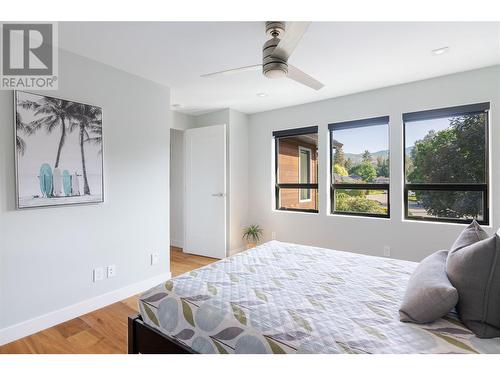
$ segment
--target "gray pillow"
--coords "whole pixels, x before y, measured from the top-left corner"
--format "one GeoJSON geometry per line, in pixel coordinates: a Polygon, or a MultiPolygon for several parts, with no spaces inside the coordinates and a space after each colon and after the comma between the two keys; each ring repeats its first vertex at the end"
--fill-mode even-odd
{"type": "Polygon", "coordinates": [[[417,266],[408,283],[406,292],[399,313],[401,321],[405,322],[422,323],[426,323],[434,321],[442,317],[452,310],[456,306],[458,299],[458,292],[451,284],[446,274],[446,262],[448,254],[448,250],[441,250],[427,257],[417,266]]]}
{"type": "Polygon", "coordinates": [[[447,267],[447,274],[454,287],[458,290],[459,298],[457,309],[460,318],[466,326],[480,338],[487,338],[500,337],[500,244],[499,231],[495,236],[452,251],[448,254],[447,267]]]}
{"type": "Polygon", "coordinates": [[[487,233],[483,230],[475,219],[471,224],[464,229],[455,241],[450,249],[450,251],[458,250],[459,249],[470,245],[474,243],[485,239],[489,237],[487,233]]]}

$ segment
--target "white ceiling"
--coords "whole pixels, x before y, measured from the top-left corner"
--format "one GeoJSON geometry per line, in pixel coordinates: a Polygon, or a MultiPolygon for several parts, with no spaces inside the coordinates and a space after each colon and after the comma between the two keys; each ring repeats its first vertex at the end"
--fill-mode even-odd
{"type": "Polygon", "coordinates": [[[172,103],[182,105],[179,111],[195,114],[228,107],[247,113],[252,113],[374,89],[492,65],[500,64],[500,23],[359,23],[313,22],[289,61],[293,64],[324,83],[325,87],[317,92],[287,79],[271,80],[264,77],[260,72],[252,71],[212,78],[200,78],[201,74],[248,65],[261,63],[261,50],[265,37],[263,22],[165,22],[151,23],[129,22],[114,23],[110,22],[61,22],[59,26],[59,43],[62,48],[171,87],[172,91],[172,103]],[[449,52],[435,57],[430,51],[448,45],[449,52]],[[261,91],[269,95],[263,98],[257,96],[261,91]]]}

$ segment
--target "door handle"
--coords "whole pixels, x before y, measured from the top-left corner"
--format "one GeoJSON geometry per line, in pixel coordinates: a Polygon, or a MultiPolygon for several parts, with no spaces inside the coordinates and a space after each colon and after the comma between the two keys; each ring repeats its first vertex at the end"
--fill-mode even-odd
{"type": "Polygon", "coordinates": [[[213,197],[225,197],[225,193],[215,193],[217,194],[212,194],[213,197]]]}

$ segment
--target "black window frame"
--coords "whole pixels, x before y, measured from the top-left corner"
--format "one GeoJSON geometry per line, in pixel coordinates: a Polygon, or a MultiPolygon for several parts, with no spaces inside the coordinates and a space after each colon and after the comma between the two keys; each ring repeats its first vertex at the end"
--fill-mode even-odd
{"type": "Polygon", "coordinates": [[[403,193],[404,215],[404,220],[432,222],[467,224],[471,223],[475,219],[462,219],[431,217],[423,217],[409,216],[408,203],[408,195],[409,191],[425,190],[428,191],[448,191],[452,192],[461,191],[481,191],[483,194],[483,220],[476,220],[480,225],[489,225],[490,216],[489,211],[489,186],[490,182],[489,169],[489,118],[490,102],[478,103],[428,110],[406,113],[402,115],[403,131],[403,177],[404,189],[403,193]],[[485,112],[485,183],[477,183],[473,184],[467,183],[408,183],[406,176],[406,123],[410,122],[460,116],[479,114],[485,112]]]}
{"type": "Polygon", "coordinates": [[[364,184],[342,183],[336,183],[333,174],[333,169],[334,165],[333,161],[334,157],[333,152],[333,132],[337,130],[357,128],[380,125],[388,125],[388,143],[389,159],[390,157],[390,131],[389,116],[381,116],[377,117],[342,122],[332,123],[328,125],[329,132],[330,160],[330,167],[329,171],[330,175],[330,213],[336,215],[341,215],[380,218],[390,218],[390,181],[386,184],[364,184]],[[387,214],[380,214],[357,212],[353,212],[335,211],[335,189],[366,190],[383,190],[387,191],[387,214]]]}
{"type": "MultiPolygon", "coordinates": [[[[278,143],[280,138],[285,138],[294,136],[318,133],[318,126],[310,126],[308,127],[304,127],[284,130],[274,131],[273,132],[275,160],[275,209],[279,211],[301,212],[312,213],[319,213],[319,209],[282,208],[279,204],[279,197],[280,189],[316,189],[317,200],[319,200],[319,183],[310,183],[306,184],[300,183],[279,183],[279,171],[278,154],[279,148],[278,143]]],[[[317,179],[320,176],[316,175],[317,179]]],[[[316,164],[318,166],[318,159],[316,164]]]]}

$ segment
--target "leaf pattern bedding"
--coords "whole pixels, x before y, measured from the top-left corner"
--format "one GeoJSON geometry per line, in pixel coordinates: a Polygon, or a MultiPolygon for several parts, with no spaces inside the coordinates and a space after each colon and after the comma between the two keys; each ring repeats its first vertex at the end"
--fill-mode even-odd
{"type": "Polygon", "coordinates": [[[500,353],[500,339],[479,339],[461,324],[453,312],[432,324],[419,325],[399,322],[398,310],[409,278],[417,263],[273,241],[260,246],[174,278],[144,293],[139,300],[141,315],[146,323],[200,353],[446,353],[500,353]]]}

